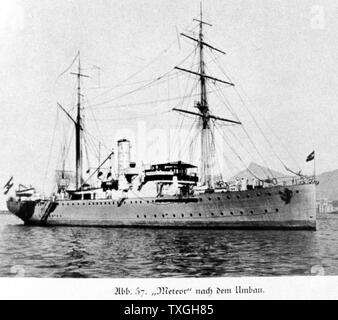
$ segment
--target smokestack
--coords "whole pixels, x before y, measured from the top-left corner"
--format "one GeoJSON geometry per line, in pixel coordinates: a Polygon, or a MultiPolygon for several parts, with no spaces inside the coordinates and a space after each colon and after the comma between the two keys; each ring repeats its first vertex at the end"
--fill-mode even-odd
{"type": "Polygon", "coordinates": [[[129,168],[130,166],[130,150],[131,146],[130,145],[130,141],[126,139],[122,139],[118,141],[118,176],[124,175],[129,168]]]}

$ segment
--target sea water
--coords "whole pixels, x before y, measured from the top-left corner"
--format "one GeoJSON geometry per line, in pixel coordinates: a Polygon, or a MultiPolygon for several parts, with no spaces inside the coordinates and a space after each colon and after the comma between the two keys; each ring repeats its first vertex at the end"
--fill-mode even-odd
{"type": "Polygon", "coordinates": [[[307,275],[317,274],[328,275],[338,275],[338,215],[321,215],[318,220],[318,231],[308,231],[213,230],[112,228],[60,227],[36,227],[24,226],[19,219],[8,214],[0,214],[0,277],[86,277],[90,278],[177,277],[217,277],[307,275]]]}

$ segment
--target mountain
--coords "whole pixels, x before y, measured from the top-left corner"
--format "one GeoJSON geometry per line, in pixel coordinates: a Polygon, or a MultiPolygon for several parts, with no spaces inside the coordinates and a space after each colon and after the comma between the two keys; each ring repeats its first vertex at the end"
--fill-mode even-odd
{"type": "Polygon", "coordinates": [[[284,174],[273,170],[259,165],[255,163],[251,163],[247,169],[240,172],[231,178],[230,180],[235,180],[236,178],[241,179],[243,179],[242,178],[251,180],[253,177],[254,179],[253,174],[257,177],[261,179],[274,178],[284,178],[287,176],[284,174]]]}
{"type": "Polygon", "coordinates": [[[326,198],[329,200],[338,200],[338,170],[333,170],[335,171],[326,172],[321,174],[317,176],[317,180],[319,181],[319,186],[318,184],[316,192],[317,194],[317,199],[321,199],[326,198]]]}

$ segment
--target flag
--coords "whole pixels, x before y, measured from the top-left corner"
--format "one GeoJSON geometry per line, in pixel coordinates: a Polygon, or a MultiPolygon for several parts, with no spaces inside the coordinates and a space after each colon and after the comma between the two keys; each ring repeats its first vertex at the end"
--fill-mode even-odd
{"type": "Polygon", "coordinates": [[[315,151],[314,151],[310,154],[309,154],[306,160],[306,162],[310,162],[310,161],[314,160],[315,156],[315,151]]]}
{"type": "Polygon", "coordinates": [[[3,189],[4,189],[4,195],[8,195],[7,194],[13,186],[14,184],[13,180],[13,176],[12,176],[5,185],[3,189]]]}

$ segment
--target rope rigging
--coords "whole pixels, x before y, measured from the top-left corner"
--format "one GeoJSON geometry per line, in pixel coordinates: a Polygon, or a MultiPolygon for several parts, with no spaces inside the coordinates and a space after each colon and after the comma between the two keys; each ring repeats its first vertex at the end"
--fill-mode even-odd
{"type": "MultiPolygon", "coordinates": [[[[287,165],[285,163],[277,153],[272,145],[272,144],[265,134],[250,110],[246,104],[243,98],[239,92],[236,87],[234,89],[242,104],[245,108],[254,122],[256,126],[267,143],[274,155],[278,160],[284,168],[286,170],[294,174],[299,175],[299,173],[293,172],[295,171],[289,169],[287,165]]],[[[297,167],[299,168],[299,167],[298,163],[294,160],[293,156],[290,154],[288,150],[283,144],[276,134],[272,129],[267,122],[264,117],[262,117],[266,125],[287,152],[292,160],[295,162],[297,167]]],[[[225,72],[221,65],[215,59],[215,63],[224,75],[225,76],[226,76],[229,81],[232,81],[231,78],[227,74],[229,74],[229,72],[225,72]]],[[[252,106],[254,106],[253,105],[243,89],[242,90],[252,106]]],[[[211,53],[215,56],[213,52],[211,53]]]]}
{"type": "Polygon", "coordinates": [[[79,53],[78,51],[71,63],[63,72],[59,74],[55,81],[54,86],[56,85],[58,80],[66,73],[70,70],[78,58],[79,57],[79,53]]]}
{"type": "MultiPolygon", "coordinates": [[[[178,155],[184,154],[187,149],[189,153],[197,145],[196,140],[199,136],[206,135],[201,140],[202,160],[204,155],[206,159],[204,163],[215,165],[219,173],[219,178],[223,181],[220,158],[216,156],[216,149],[218,142],[215,135],[216,131],[234,155],[249,173],[258,180],[264,182],[261,178],[247,166],[244,160],[243,152],[253,159],[255,155],[266,167],[261,167],[265,175],[269,178],[276,178],[271,170],[259,148],[243,123],[240,123],[238,115],[232,107],[219,82],[234,86],[233,81],[224,70],[219,62],[219,58],[212,49],[217,49],[205,44],[200,32],[200,37],[193,49],[178,65],[185,63],[188,59],[193,58],[189,70],[176,67],[151,80],[146,80],[129,83],[128,82],[159,60],[173,45],[177,39],[141,68],[116,85],[90,99],[95,103],[90,102],[86,95],[85,100],[86,109],[90,109],[91,115],[86,121],[94,121],[96,134],[100,136],[100,140],[89,133],[87,129],[83,128],[83,140],[89,169],[90,167],[89,151],[99,159],[100,151],[95,141],[103,142],[104,138],[98,121],[120,122],[159,116],[169,113],[173,108],[169,106],[164,111],[163,104],[179,100],[175,107],[182,106],[186,108],[196,107],[200,110],[200,114],[190,112],[194,117],[184,114],[178,117],[176,124],[177,133],[181,131],[186,118],[193,119],[187,135],[182,139],[178,133],[174,140],[174,148],[179,146],[178,155]],[[156,100],[128,103],[113,105],[114,101],[151,88],[155,91],[156,100]],[[200,52],[200,61],[196,61],[198,49],[202,50],[204,46],[208,47],[207,53],[210,58],[210,62],[219,68],[228,81],[224,81],[206,75],[205,71],[211,75],[209,68],[207,68],[200,52]],[[212,111],[207,102],[207,94],[215,97],[237,122],[222,118],[216,117],[208,110],[212,111]],[[133,117],[96,118],[95,110],[105,110],[114,109],[116,113],[137,106],[142,106],[133,117]],[[191,73],[185,76],[187,79],[182,96],[170,96],[174,91],[170,86],[170,80],[176,80],[179,94],[181,92],[180,81],[181,73],[177,69],[191,73]],[[244,141],[233,128],[227,128],[229,134],[225,135],[223,126],[232,126],[236,123],[241,125],[241,130],[249,143],[249,147],[245,145],[244,141]],[[113,97],[107,97],[114,89],[133,85],[137,86],[123,89],[122,92],[113,97]],[[167,86],[167,99],[158,99],[163,84],[167,86]],[[240,146],[239,152],[229,140],[229,135],[234,143],[240,146]],[[199,104],[194,102],[194,97],[202,97],[199,104]],[[195,133],[194,127],[202,128],[206,131],[199,130],[195,133]],[[104,96],[107,99],[100,101],[95,100],[104,96]],[[219,123],[215,120],[222,120],[227,124],[219,123]],[[203,114],[203,106],[207,111],[203,114]],[[195,81],[189,85],[191,79],[195,81]],[[198,72],[190,71],[198,69],[198,72]],[[197,87],[201,82],[201,88],[197,87]],[[202,117],[196,119],[196,115],[202,117]]],[[[235,86],[234,90],[259,132],[271,150],[273,154],[287,171],[300,176],[300,174],[289,169],[286,164],[276,151],[271,142],[265,134],[240,92],[235,86]]],[[[231,172],[236,167],[221,147],[223,151],[222,159],[226,159],[226,164],[231,172]]],[[[79,55],[78,53],[70,65],[57,77],[56,81],[71,69],[79,55]]],[[[215,173],[211,170],[204,170],[205,175],[215,173]]],[[[102,143],[109,152],[113,150],[102,143]]],[[[272,129],[268,127],[277,139],[278,138],[272,129]]],[[[69,153],[69,144],[66,151],[65,156],[69,153]]],[[[55,125],[52,143],[54,143],[55,125]]],[[[191,32],[198,27],[197,25],[191,32]]],[[[47,169],[49,165],[49,159],[47,169]]]]}
{"type": "MultiPolygon", "coordinates": [[[[100,102],[93,104],[93,107],[103,105],[111,102],[116,100],[134,93],[150,87],[156,83],[157,81],[161,80],[176,71],[173,67],[172,69],[159,76],[145,84],[141,86],[129,91],[110,99],[100,102]]],[[[191,55],[195,53],[195,49],[189,53],[180,63],[181,64],[191,57],[191,55]]],[[[174,78],[175,74],[175,72],[173,76],[174,78]]],[[[98,96],[94,98],[95,100],[98,96]]]]}
{"type": "Polygon", "coordinates": [[[104,142],[103,134],[102,133],[97,121],[90,102],[87,96],[84,96],[86,100],[88,108],[87,109],[89,108],[90,110],[95,123],[97,132],[99,133],[101,139],[100,143],[103,144],[104,147],[108,150],[110,149],[108,148],[107,148],[105,143],[104,142]]]}
{"type": "Polygon", "coordinates": [[[244,168],[246,168],[250,174],[258,180],[262,182],[264,182],[264,180],[263,180],[259,177],[247,166],[242,158],[236,151],[233,147],[228,141],[225,137],[224,132],[218,128],[217,124],[215,127],[221,134],[225,142],[229,147],[234,154],[235,154],[242,164],[243,164],[244,168]]]}
{"type": "MultiPolygon", "coordinates": [[[[177,96],[170,98],[160,99],[156,100],[146,101],[134,103],[130,103],[117,105],[113,105],[96,108],[94,109],[100,109],[100,110],[104,109],[119,108],[126,108],[138,106],[142,105],[142,106],[155,104],[161,102],[166,102],[178,100],[191,97],[198,97],[199,95],[199,93],[195,93],[197,94],[193,94],[185,96],[177,96]]],[[[207,93],[212,93],[216,91],[214,90],[209,90],[211,91],[207,91],[207,93]]]]}
{"type": "Polygon", "coordinates": [[[223,158],[226,160],[222,163],[226,164],[231,174],[234,175],[241,171],[241,169],[233,162],[228,158],[226,150],[219,145],[217,140],[215,138],[215,143],[216,145],[218,150],[222,150],[222,154],[221,158],[223,158]]]}
{"type": "MultiPolygon", "coordinates": [[[[107,94],[107,93],[111,92],[114,88],[122,86],[126,84],[126,83],[137,75],[141,73],[154,63],[167,52],[168,52],[171,47],[177,42],[177,41],[176,37],[169,45],[169,46],[162,51],[154,58],[150,60],[147,64],[142,67],[137,71],[129,76],[118,84],[111,87],[110,88],[110,89],[103,93],[95,97],[96,98],[100,97],[107,94]]],[[[186,28],[182,28],[185,30],[186,29],[190,29],[193,24],[193,22],[191,22],[186,28]]],[[[190,32],[196,29],[196,25],[191,31],[187,31],[190,32]]],[[[76,59],[77,58],[73,59],[76,60],[76,59]]]]}
{"type": "Polygon", "coordinates": [[[48,174],[51,157],[54,144],[55,136],[56,131],[58,122],[59,114],[59,110],[57,110],[56,115],[55,124],[53,130],[52,139],[51,143],[48,157],[47,164],[43,181],[43,188],[42,188],[44,191],[46,180],[47,180],[47,176],[48,174]]]}

